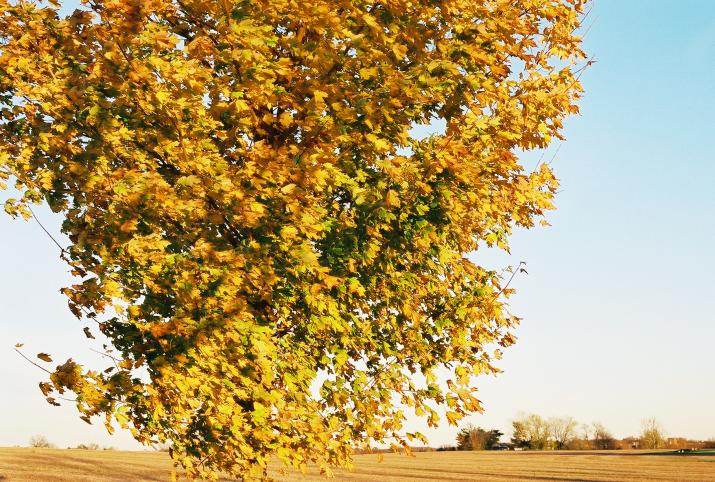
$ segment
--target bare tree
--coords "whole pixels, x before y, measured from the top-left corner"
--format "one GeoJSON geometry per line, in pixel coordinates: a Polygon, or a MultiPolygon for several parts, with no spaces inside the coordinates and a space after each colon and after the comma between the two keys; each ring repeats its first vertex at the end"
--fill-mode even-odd
{"type": "Polygon", "coordinates": [[[55,446],[51,443],[50,443],[46,437],[42,435],[36,435],[32,436],[29,442],[31,447],[36,448],[51,448],[55,446]]]}
{"type": "Polygon", "coordinates": [[[593,448],[591,440],[591,425],[583,423],[585,424],[579,424],[576,430],[576,434],[569,444],[568,448],[574,450],[587,450],[593,448]]]}
{"type": "Polygon", "coordinates": [[[640,447],[649,449],[660,448],[664,447],[665,443],[665,433],[660,423],[653,417],[642,420],[642,429],[640,439],[640,447]]]}
{"type": "Polygon", "coordinates": [[[100,445],[96,443],[92,442],[90,443],[84,444],[84,443],[77,446],[76,449],[89,450],[100,450],[100,445]]]}
{"type": "Polygon", "coordinates": [[[617,445],[616,440],[609,431],[602,423],[598,422],[594,422],[592,425],[592,433],[593,437],[592,440],[594,448],[601,450],[608,450],[615,449],[617,445]]]}
{"type": "Polygon", "coordinates": [[[549,439],[549,424],[542,418],[538,415],[534,414],[524,415],[520,418],[512,422],[514,433],[512,437],[512,441],[516,446],[538,450],[542,450],[548,447],[549,439]]]}
{"type": "Polygon", "coordinates": [[[592,426],[586,423],[582,423],[580,427],[581,431],[581,435],[584,440],[590,441],[592,437],[591,438],[592,430],[592,426]]]}
{"type": "Polygon", "coordinates": [[[571,417],[567,417],[561,418],[553,417],[548,420],[548,427],[550,435],[554,443],[554,447],[558,450],[561,450],[567,448],[569,444],[575,437],[578,424],[576,420],[571,417]]]}

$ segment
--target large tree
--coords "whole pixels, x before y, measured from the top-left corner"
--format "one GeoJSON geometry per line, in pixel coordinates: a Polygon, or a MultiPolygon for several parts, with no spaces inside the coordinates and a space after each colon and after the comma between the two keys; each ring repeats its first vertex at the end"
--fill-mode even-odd
{"type": "Polygon", "coordinates": [[[498,443],[503,433],[497,429],[487,430],[480,427],[475,427],[469,424],[468,426],[460,430],[456,439],[458,450],[491,450],[498,443]]]}
{"type": "Polygon", "coordinates": [[[574,112],[581,89],[576,75],[584,58],[576,33],[585,0],[364,0],[86,0],[70,15],[59,1],[0,0],[0,180],[11,180],[22,194],[4,205],[9,214],[29,217],[31,204],[44,202],[63,217],[62,231],[70,240],[60,253],[78,280],[63,291],[75,316],[97,322],[85,331],[99,330],[113,346],[117,362],[103,371],[85,368],[73,360],[58,365],[41,389],[56,404],[56,393],[75,392],[82,419],[103,416],[129,427],[141,443],[171,443],[174,458],[192,474],[210,476],[217,469],[260,479],[271,455],[300,468],[313,461],[323,468],[348,464],[352,447],[388,441],[400,446],[419,434],[404,434],[403,423],[407,408],[437,424],[440,405],[451,423],[480,408],[471,376],[497,371],[492,362],[515,339],[510,331],[517,322],[503,304],[510,291],[499,275],[465,258],[482,245],[506,247],[514,226],[532,227],[551,206],[558,182],[547,164],[528,171],[519,163],[518,152],[547,146],[561,135],[563,118],[574,112]],[[430,124],[441,127],[425,138],[416,127],[430,124]],[[440,366],[452,374],[441,384],[435,377],[440,366]]]}
{"type": "Polygon", "coordinates": [[[576,431],[578,424],[574,418],[569,416],[561,418],[555,417],[550,418],[547,422],[549,429],[549,434],[556,450],[562,450],[568,448],[571,443],[576,437],[576,431]]]}
{"type": "Polygon", "coordinates": [[[656,418],[653,417],[642,420],[642,429],[639,441],[640,443],[639,448],[650,449],[661,448],[665,446],[665,434],[661,424],[656,418]]]}
{"type": "Polygon", "coordinates": [[[551,429],[548,422],[540,416],[536,414],[521,415],[519,419],[512,421],[513,433],[511,440],[515,446],[535,450],[543,450],[549,447],[551,443],[551,429]]]}

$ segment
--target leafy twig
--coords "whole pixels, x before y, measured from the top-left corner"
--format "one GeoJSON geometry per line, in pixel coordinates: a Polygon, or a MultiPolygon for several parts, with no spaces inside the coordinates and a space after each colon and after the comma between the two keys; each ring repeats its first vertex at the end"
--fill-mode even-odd
{"type": "Polygon", "coordinates": [[[52,374],[52,372],[41,366],[33,361],[24,354],[16,347],[13,349],[23,358],[28,362],[33,365],[39,368],[49,374],[52,374]]]}

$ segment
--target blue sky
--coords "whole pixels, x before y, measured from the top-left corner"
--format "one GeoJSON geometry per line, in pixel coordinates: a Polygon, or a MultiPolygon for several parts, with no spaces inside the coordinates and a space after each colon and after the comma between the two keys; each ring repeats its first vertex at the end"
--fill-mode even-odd
{"type": "MultiPolygon", "coordinates": [[[[548,216],[553,227],[517,232],[512,241],[512,255],[484,252],[473,255],[477,261],[495,268],[525,260],[529,274],[515,279],[516,294],[510,303],[514,312],[523,317],[518,343],[506,352],[501,376],[485,378],[477,384],[487,413],[470,417],[467,422],[508,431],[512,419],[521,411],[550,416],[573,416],[581,422],[601,421],[618,437],[636,434],[644,417],[657,417],[669,434],[698,438],[715,437],[715,386],[712,382],[712,347],[715,340],[715,227],[710,218],[715,209],[715,124],[714,120],[715,2],[708,0],[597,0],[587,24],[593,24],[585,39],[585,48],[598,61],[582,77],[586,90],[581,115],[568,120],[566,142],[552,146],[546,157],[556,154],[553,165],[562,183],[557,210],[548,216]]],[[[26,342],[27,352],[50,351],[58,362],[73,356],[85,363],[103,366],[80,330],[85,326],[70,315],[59,289],[70,281],[55,249],[37,225],[0,217],[0,375],[3,382],[0,399],[0,445],[25,444],[33,434],[44,434],[59,447],[92,441],[124,448],[136,447],[126,433],[108,437],[101,425],[90,426],[79,420],[72,406],[57,408],[47,405],[36,387],[43,374],[19,358],[11,349],[16,341],[26,342]]],[[[445,425],[428,433],[432,446],[453,442],[456,428],[445,425]]],[[[59,231],[59,221],[41,208],[38,214],[53,232],[59,231]]],[[[416,421],[410,429],[423,427],[416,421]]]]}

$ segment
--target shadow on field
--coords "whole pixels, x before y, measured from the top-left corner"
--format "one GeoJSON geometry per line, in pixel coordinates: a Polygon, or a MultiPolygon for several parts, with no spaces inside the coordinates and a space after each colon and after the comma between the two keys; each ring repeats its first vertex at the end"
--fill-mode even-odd
{"type": "MultiPolygon", "coordinates": [[[[533,480],[556,481],[574,481],[573,477],[539,476],[528,476],[520,474],[518,477],[519,480],[533,480]]],[[[596,480],[579,478],[577,482],[601,482],[603,481],[596,480]]],[[[495,477],[500,477],[504,474],[497,473],[485,473],[483,474],[495,477]]]]}
{"type": "Polygon", "coordinates": [[[167,479],[161,476],[151,477],[145,473],[146,467],[127,467],[123,469],[119,469],[111,461],[107,462],[87,459],[86,458],[70,455],[64,455],[60,460],[55,454],[41,454],[33,454],[32,461],[37,467],[46,467],[56,469],[63,469],[69,472],[76,471],[81,472],[89,467],[93,471],[102,476],[108,475],[125,480],[141,480],[149,482],[163,482],[167,479]]]}
{"type": "Polygon", "coordinates": [[[703,450],[681,451],[677,450],[661,451],[649,451],[645,450],[636,452],[630,451],[613,450],[609,451],[549,451],[529,451],[517,452],[521,455],[536,456],[540,455],[547,456],[626,456],[690,456],[715,456],[715,450],[703,450]]]}
{"type": "MultiPolygon", "coordinates": [[[[419,472],[434,472],[449,475],[449,481],[475,481],[475,476],[492,477],[500,478],[504,477],[504,473],[477,471],[460,471],[440,469],[431,469],[420,467],[419,472]],[[461,478],[459,475],[465,475],[469,478],[461,478]],[[453,478],[452,476],[456,474],[460,474],[453,478]]],[[[529,476],[520,474],[517,480],[554,481],[573,481],[574,479],[570,477],[544,476],[529,476]]],[[[434,476],[413,473],[408,471],[400,471],[399,477],[408,477],[412,480],[435,480],[434,476]]],[[[367,475],[372,475],[384,477],[385,471],[375,471],[362,469],[355,473],[360,476],[367,475]]],[[[583,479],[579,478],[578,482],[601,482],[597,480],[583,479]]]]}
{"type": "Polygon", "coordinates": [[[634,454],[637,455],[665,456],[715,456],[715,450],[692,450],[684,451],[676,450],[674,451],[656,452],[652,452],[640,454],[634,454]]]}

